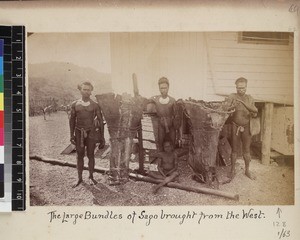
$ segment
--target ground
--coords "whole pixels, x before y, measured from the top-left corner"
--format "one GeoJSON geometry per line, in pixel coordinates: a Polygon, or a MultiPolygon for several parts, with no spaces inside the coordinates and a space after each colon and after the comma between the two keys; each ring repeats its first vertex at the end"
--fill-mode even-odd
{"type": "MultiPolygon", "coordinates": [[[[88,185],[88,172],[84,171],[83,177],[86,182],[76,188],[70,187],[77,181],[77,172],[75,168],[59,166],[41,162],[34,160],[30,160],[30,205],[47,205],[66,206],[70,205],[87,206],[95,205],[106,206],[144,206],[148,205],[152,206],[159,205],[165,206],[172,205],[290,205],[294,204],[294,171],[293,167],[272,165],[268,166],[262,165],[259,159],[253,159],[251,162],[251,169],[255,174],[257,179],[253,181],[247,178],[244,174],[244,164],[242,159],[238,159],[236,167],[237,173],[234,179],[229,184],[220,185],[219,190],[230,193],[239,195],[239,201],[211,195],[195,193],[167,187],[162,187],[157,194],[152,194],[154,184],[130,180],[126,184],[117,186],[110,186],[107,181],[108,177],[106,174],[95,173],[95,178],[98,183],[94,186],[88,185]]],[[[68,118],[66,112],[58,112],[47,117],[46,122],[42,116],[29,117],[29,154],[41,156],[76,163],[76,154],[64,155],[59,154],[69,145],[69,133],[68,118]]],[[[192,172],[186,161],[186,156],[182,156],[179,162],[180,183],[187,186],[202,187],[206,185],[191,180],[192,172]]],[[[109,162],[107,158],[100,158],[103,151],[96,154],[96,166],[109,168],[109,162]]],[[[225,175],[229,168],[223,167],[218,169],[221,176],[225,175]]],[[[132,169],[137,168],[138,164],[133,161],[130,165],[132,169]]],[[[156,167],[147,163],[145,166],[146,170],[156,167]]],[[[106,140],[109,141],[109,137],[106,132],[106,140]]],[[[87,159],[84,164],[87,165],[87,159]]]]}

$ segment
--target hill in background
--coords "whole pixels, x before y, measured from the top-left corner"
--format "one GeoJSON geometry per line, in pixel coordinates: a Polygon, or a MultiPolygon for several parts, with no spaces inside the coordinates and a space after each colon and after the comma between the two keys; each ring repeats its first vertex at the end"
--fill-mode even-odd
{"type": "Polygon", "coordinates": [[[94,85],[93,96],[112,91],[111,82],[111,75],[106,73],[101,73],[91,68],[81,67],[71,63],[61,62],[48,62],[50,63],[29,64],[28,68],[29,84],[29,97],[30,101],[45,101],[54,98],[58,100],[58,104],[67,104],[76,99],[80,98],[80,93],[77,88],[77,85],[85,81],[89,81],[94,85]]]}

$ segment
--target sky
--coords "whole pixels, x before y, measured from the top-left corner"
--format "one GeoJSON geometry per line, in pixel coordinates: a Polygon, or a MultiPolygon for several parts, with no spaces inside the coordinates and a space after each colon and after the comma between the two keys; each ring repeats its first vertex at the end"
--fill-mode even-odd
{"type": "Polygon", "coordinates": [[[28,43],[28,48],[27,56],[29,64],[44,63],[55,61],[58,62],[69,62],[82,67],[89,67],[99,72],[107,73],[111,73],[110,39],[109,37],[109,33],[34,33],[28,37],[27,41],[28,43]]]}

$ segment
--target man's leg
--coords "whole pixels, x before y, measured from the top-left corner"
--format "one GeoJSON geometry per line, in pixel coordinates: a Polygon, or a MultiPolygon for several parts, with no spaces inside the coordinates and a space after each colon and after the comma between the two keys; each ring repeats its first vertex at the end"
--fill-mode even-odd
{"type": "Polygon", "coordinates": [[[158,171],[151,171],[147,172],[148,175],[149,176],[156,179],[164,180],[165,178],[165,177],[161,175],[158,171]]]}
{"type": "Polygon", "coordinates": [[[250,169],[250,163],[251,159],[250,150],[251,140],[250,127],[248,127],[250,126],[246,127],[244,132],[242,134],[242,139],[243,151],[243,155],[245,163],[245,175],[251,179],[254,180],[257,178],[252,174],[251,173],[249,167],[250,169]]]}
{"type": "Polygon", "coordinates": [[[169,130],[169,134],[170,140],[172,144],[174,149],[175,149],[176,137],[176,132],[174,128],[172,126],[169,130]]]}
{"type": "Polygon", "coordinates": [[[159,121],[158,128],[158,151],[164,151],[163,146],[164,140],[165,142],[165,130],[164,125],[163,127],[159,121]]]}
{"type": "Polygon", "coordinates": [[[85,147],[81,147],[80,140],[80,131],[77,131],[76,129],[75,133],[76,145],[77,159],[77,163],[78,179],[77,183],[72,187],[76,187],[83,181],[82,176],[82,175],[84,164],[85,147]]]}
{"type": "Polygon", "coordinates": [[[231,171],[229,176],[232,180],[234,178],[235,174],[235,166],[237,158],[238,149],[239,145],[239,137],[240,133],[237,134],[239,135],[236,135],[238,127],[236,125],[232,124],[232,128],[231,135],[232,142],[231,147],[232,147],[231,160],[231,171]]]}
{"type": "Polygon", "coordinates": [[[93,175],[95,164],[95,156],[94,158],[95,144],[96,146],[94,138],[92,136],[88,136],[86,140],[87,150],[87,156],[89,160],[88,164],[89,174],[90,184],[96,184],[98,183],[94,180],[93,175]]]}

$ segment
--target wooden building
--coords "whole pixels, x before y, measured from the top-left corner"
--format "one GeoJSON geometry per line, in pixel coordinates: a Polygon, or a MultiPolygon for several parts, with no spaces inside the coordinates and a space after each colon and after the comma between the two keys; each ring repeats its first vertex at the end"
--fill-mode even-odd
{"type": "Polygon", "coordinates": [[[261,134],[255,139],[262,142],[262,162],[266,164],[270,163],[270,150],[272,149],[284,155],[294,155],[294,123],[293,119],[294,91],[294,62],[293,51],[294,39],[293,34],[287,33],[261,32],[168,32],[162,33],[154,32],[146,33],[110,33],[112,85],[115,92],[133,92],[132,83],[132,72],[137,74],[140,92],[144,96],[149,97],[158,93],[157,81],[162,75],[170,79],[170,95],[176,98],[191,98],[209,101],[223,100],[229,94],[236,91],[234,83],[238,77],[244,77],[249,80],[247,93],[251,94],[254,98],[260,111],[261,125],[261,134]]]}

